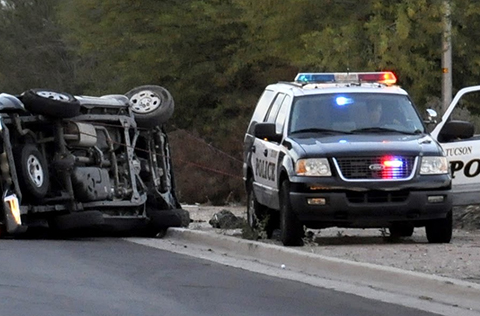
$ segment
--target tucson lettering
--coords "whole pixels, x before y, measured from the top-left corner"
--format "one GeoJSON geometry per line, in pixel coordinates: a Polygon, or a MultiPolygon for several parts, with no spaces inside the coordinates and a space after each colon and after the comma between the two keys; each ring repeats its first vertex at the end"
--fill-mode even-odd
{"type": "Polygon", "coordinates": [[[472,148],[470,145],[469,147],[465,147],[451,148],[445,149],[447,156],[460,156],[470,154],[472,153],[472,148]]]}

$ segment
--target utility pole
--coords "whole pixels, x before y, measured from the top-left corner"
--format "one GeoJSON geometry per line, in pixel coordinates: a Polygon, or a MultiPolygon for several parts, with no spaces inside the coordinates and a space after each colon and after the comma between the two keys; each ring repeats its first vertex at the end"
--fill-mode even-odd
{"type": "Polygon", "coordinates": [[[445,112],[451,102],[452,98],[452,54],[451,31],[452,24],[451,19],[451,11],[450,0],[444,0],[443,3],[444,14],[443,17],[443,23],[444,29],[443,29],[442,52],[442,108],[444,114],[445,112]]]}

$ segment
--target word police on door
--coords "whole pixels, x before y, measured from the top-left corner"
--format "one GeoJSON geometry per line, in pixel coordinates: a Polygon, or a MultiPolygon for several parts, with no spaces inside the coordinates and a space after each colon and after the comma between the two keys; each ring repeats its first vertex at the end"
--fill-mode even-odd
{"type": "Polygon", "coordinates": [[[255,172],[256,176],[266,179],[270,181],[275,181],[275,164],[272,162],[268,162],[268,161],[256,158],[256,165],[255,172]]]}

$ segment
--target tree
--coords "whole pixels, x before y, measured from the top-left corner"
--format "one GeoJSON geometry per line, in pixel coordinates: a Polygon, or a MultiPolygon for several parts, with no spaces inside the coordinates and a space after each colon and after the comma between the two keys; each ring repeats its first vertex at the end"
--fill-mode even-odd
{"type": "Polygon", "coordinates": [[[476,41],[480,36],[480,7],[471,1],[463,0],[452,1],[452,26],[453,32],[452,36],[453,48],[453,82],[457,90],[466,86],[475,85],[479,83],[480,77],[480,46],[476,41]]]}
{"type": "MultiPolygon", "coordinates": [[[[232,90],[232,84],[236,77],[227,71],[234,44],[238,42],[243,32],[243,24],[236,21],[238,10],[230,1],[215,0],[211,1],[161,1],[151,2],[149,6],[140,5],[137,1],[127,0],[108,1],[82,0],[69,0],[62,3],[62,16],[66,17],[75,14],[78,18],[73,21],[69,20],[64,25],[69,28],[68,40],[78,53],[79,67],[78,80],[82,91],[93,94],[126,91],[132,87],[142,84],[154,84],[163,85],[173,93],[177,106],[175,116],[172,123],[180,127],[209,131],[218,125],[218,121],[213,118],[221,99],[232,90]]],[[[231,113],[232,120],[237,117],[236,113],[231,113]]]]}
{"type": "Polygon", "coordinates": [[[2,30],[0,37],[1,44],[0,49],[0,81],[3,92],[9,92],[15,94],[34,87],[45,87],[62,90],[68,90],[72,88],[74,83],[73,76],[74,70],[68,49],[62,39],[63,31],[57,21],[55,7],[58,0],[3,0],[0,12],[0,20],[2,24],[2,30]]]}

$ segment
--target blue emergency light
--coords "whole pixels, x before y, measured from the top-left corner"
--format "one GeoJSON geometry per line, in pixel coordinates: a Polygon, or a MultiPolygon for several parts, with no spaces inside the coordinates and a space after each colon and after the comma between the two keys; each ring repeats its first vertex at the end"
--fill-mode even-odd
{"type": "Polygon", "coordinates": [[[295,79],[296,82],[309,83],[330,82],[335,82],[335,77],[333,73],[298,73],[295,79]]]}

